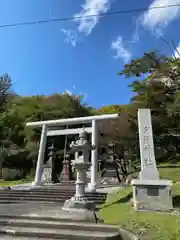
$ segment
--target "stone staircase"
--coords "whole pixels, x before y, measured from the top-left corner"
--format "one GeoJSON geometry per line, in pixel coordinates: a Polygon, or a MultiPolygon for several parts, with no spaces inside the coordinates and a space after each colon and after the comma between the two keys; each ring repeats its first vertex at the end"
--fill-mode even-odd
{"type": "MultiPolygon", "coordinates": [[[[58,184],[47,186],[49,185],[45,186],[28,189],[8,189],[0,190],[0,204],[11,203],[32,202],[37,202],[46,203],[44,202],[51,203],[64,203],[64,201],[71,198],[75,193],[75,185],[72,183],[60,183],[62,184],[58,184]]],[[[86,193],[86,197],[90,200],[95,201],[96,204],[100,204],[104,202],[106,199],[106,193],[86,193]]]]}
{"type": "Polygon", "coordinates": [[[0,217],[0,239],[13,239],[11,240],[20,239],[27,239],[31,240],[36,239],[46,239],[81,240],[99,240],[103,239],[103,240],[107,239],[120,240],[122,239],[119,231],[116,227],[107,225],[84,222],[76,220],[76,222],[70,219],[66,220],[67,219],[41,217],[19,216],[6,215],[0,217]]]}
{"type": "MultiPolygon", "coordinates": [[[[0,190],[0,239],[5,240],[35,240],[41,239],[45,240],[47,239],[52,240],[54,239],[65,240],[129,240],[133,239],[116,227],[98,223],[95,211],[93,219],[75,212],[75,213],[61,210],[65,200],[70,199],[75,193],[75,185],[72,183],[62,183],[49,186],[44,186],[27,190],[20,188],[16,188],[9,190],[0,190]]],[[[103,203],[106,199],[106,193],[86,193],[87,197],[99,204],[103,203]]]]}

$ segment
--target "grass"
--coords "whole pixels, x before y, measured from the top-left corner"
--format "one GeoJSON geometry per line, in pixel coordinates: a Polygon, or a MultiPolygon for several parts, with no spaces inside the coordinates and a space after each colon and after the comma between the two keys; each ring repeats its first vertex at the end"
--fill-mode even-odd
{"type": "Polygon", "coordinates": [[[25,183],[32,182],[28,179],[20,179],[22,180],[18,180],[8,181],[0,180],[0,187],[12,186],[25,183]]]}
{"type": "Polygon", "coordinates": [[[158,167],[159,172],[161,180],[162,179],[168,179],[173,181],[173,183],[180,182],[180,167],[179,165],[173,166],[175,165],[162,165],[158,167]]]}
{"type": "MultiPolygon", "coordinates": [[[[106,203],[101,206],[100,213],[100,217],[104,219],[105,223],[110,224],[115,224],[122,228],[131,232],[137,236],[141,240],[180,240],[180,216],[177,216],[165,213],[143,212],[136,212],[132,207],[131,201],[132,193],[132,187],[127,187],[129,188],[124,189],[117,193],[113,193],[109,195],[106,203]]],[[[180,210],[180,168],[176,166],[172,167],[164,166],[159,168],[161,178],[168,179],[173,181],[172,192],[173,197],[177,199],[176,204],[178,203],[174,210],[176,211],[180,210]]]]}
{"type": "Polygon", "coordinates": [[[29,181],[21,180],[17,180],[9,181],[5,181],[1,180],[3,181],[0,180],[0,187],[1,187],[5,186],[3,187],[8,186],[13,186],[19,184],[27,183],[29,181]]]}
{"type": "Polygon", "coordinates": [[[13,185],[28,183],[33,182],[35,174],[34,170],[33,172],[32,170],[25,178],[18,180],[14,180],[8,181],[0,180],[0,187],[5,186],[15,186],[13,185]]]}

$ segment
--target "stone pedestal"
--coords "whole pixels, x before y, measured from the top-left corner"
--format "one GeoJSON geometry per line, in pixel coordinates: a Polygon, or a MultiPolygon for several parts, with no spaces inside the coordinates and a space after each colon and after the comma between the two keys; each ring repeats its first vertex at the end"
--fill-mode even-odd
{"type": "Polygon", "coordinates": [[[165,180],[139,180],[135,179],[131,181],[131,182],[133,189],[133,205],[135,209],[135,210],[140,211],[146,210],[157,211],[167,211],[173,208],[171,192],[171,185],[172,185],[171,181],[165,180]]]}
{"type": "MultiPolygon", "coordinates": [[[[86,210],[89,212],[90,211],[94,211],[95,209],[95,204],[93,201],[89,201],[87,197],[85,195],[85,178],[86,172],[90,165],[90,163],[81,161],[77,161],[76,160],[72,161],[72,163],[73,166],[76,170],[77,174],[77,178],[75,183],[76,185],[76,194],[70,199],[65,201],[63,208],[63,210],[70,211],[84,211],[85,214],[86,210]]],[[[94,218],[94,216],[92,213],[92,217],[94,218]]]]}

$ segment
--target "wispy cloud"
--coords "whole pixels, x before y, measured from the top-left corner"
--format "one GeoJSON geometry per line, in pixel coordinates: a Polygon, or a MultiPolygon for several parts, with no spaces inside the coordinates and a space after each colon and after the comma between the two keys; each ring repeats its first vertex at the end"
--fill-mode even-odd
{"type": "Polygon", "coordinates": [[[112,42],[111,47],[111,49],[115,51],[116,53],[116,55],[114,57],[117,59],[121,58],[124,62],[125,63],[129,62],[132,56],[132,55],[124,46],[123,40],[121,36],[118,36],[116,40],[112,42]]]}
{"type": "Polygon", "coordinates": [[[77,85],[73,85],[72,87],[75,91],[77,89],[76,86],[77,85]]]}
{"type": "Polygon", "coordinates": [[[175,52],[174,50],[174,54],[176,58],[180,58],[180,41],[179,44],[177,46],[175,52]]]}
{"type": "Polygon", "coordinates": [[[161,7],[171,5],[176,5],[180,4],[180,0],[154,0],[150,5],[148,10],[146,11],[140,16],[141,22],[142,25],[150,30],[155,34],[158,36],[164,35],[163,34],[164,29],[168,26],[168,24],[180,16],[180,6],[174,7],[162,8],[156,9],[152,9],[150,8],[161,7]]]}
{"type": "Polygon", "coordinates": [[[71,96],[73,95],[72,91],[70,90],[65,90],[63,93],[63,94],[67,94],[71,96]]]}
{"type": "Polygon", "coordinates": [[[86,101],[87,101],[88,95],[86,92],[80,92],[79,95],[83,96],[83,100],[86,101]]]}
{"type": "Polygon", "coordinates": [[[109,10],[110,6],[111,0],[86,0],[85,4],[82,5],[82,10],[78,13],[73,16],[76,17],[81,17],[83,18],[73,20],[78,24],[78,31],[87,35],[89,35],[92,31],[93,29],[99,21],[100,16],[96,16],[102,13],[106,13],[109,10]],[[86,17],[84,16],[89,16],[87,15],[94,15],[91,17],[86,17]]]}
{"type": "Polygon", "coordinates": [[[88,95],[86,92],[77,90],[76,86],[74,84],[72,87],[72,91],[71,89],[68,89],[62,92],[62,94],[66,94],[70,96],[83,96],[83,100],[85,101],[86,99],[87,101],[88,95]]]}
{"type": "Polygon", "coordinates": [[[69,43],[74,47],[76,46],[77,40],[77,33],[76,32],[72,30],[68,30],[63,28],[63,29],[60,30],[64,33],[65,37],[65,41],[69,43]]]}
{"type": "Polygon", "coordinates": [[[100,16],[98,16],[99,14],[106,13],[110,8],[110,7],[112,0],[85,0],[85,2],[81,7],[81,11],[75,14],[74,15],[75,19],[73,21],[76,25],[76,30],[70,30],[62,29],[63,33],[67,36],[66,37],[65,41],[70,43],[74,46],[76,46],[77,41],[80,35],[80,34],[84,34],[86,36],[90,35],[92,31],[99,21],[100,20],[100,16]],[[88,16],[91,15],[90,17],[85,17],[88,16]]]}

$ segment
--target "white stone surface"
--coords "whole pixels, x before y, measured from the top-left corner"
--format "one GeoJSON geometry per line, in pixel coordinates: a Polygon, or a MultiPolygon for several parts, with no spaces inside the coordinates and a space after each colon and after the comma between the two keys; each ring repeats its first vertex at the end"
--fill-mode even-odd
{"type": "MultiPolygon", "coordinates": [[[[78,134],[82,132],[82,128],[73,128],[75,129],[71,129],[55,130],[48,130],[47,135],[48,136],[54,136],[65,135],[69,135],[78,134]]],[[[86,132],[90,133],[92,132],[92,128],[90,127],[86,127],[85,130],[86,132]]]]}
{"type": "Polygon", "coordinates": [[[41,182],[42,172],[45,150],[47,138],[47,127],[48,126],[44,125],[43,124],[42,129],[40,143],[38,157],[36,168],[35,180],[34,181],[32,184],[35,186],[41,185],[41,182]]]}
{"type": "Polygon", "coordinates": [[[159,178],[158,170],[157,169],[154,151],[154,146],[152,129],[151,116],[150,109],[139,109],[138,112],[138,122],[139,136],[140,148],[141,166],[140,179],[155,180],[155,179],[158,180],[159,178]]]}
{"type": "Polygon", "coordinates": [[[88,185],[90,191],[96,191],[98,180],[98,158],[97,147],[98,143],[97,140],[98,142],[97,131],[97,122],[98,121],[94,120],[92,122],[92,134],[91,139],[92,145],[96,146],[96,148],[92,150],[91,155],[91,181],[88,185]]]}
{"type": "Polygon", "coordinates": [[[72,124],[87,123],[92,122],[94,120],[101,120],[110,119],[114,119],[118,118],[119,114],[108,114],[104,115],[90,116],[86,117],[72,118],[64,119],[50,120],[46,121],[30,122],[26,123],[26,126],[36,127],[40,127],[44,125],[44,124],[48,126],[60,126],[68,124],[72,124]]]}
{"type": "Polygon", "coordinates": [[[133,205],[135,209],[139,211],[143,210],[158,211],[165,211],[169,210],[173,208],[172,202],[171,189],[172,182],[167,180],[160,180],[155,158],[154,149],[153,136],[152,129],[151,116],[150,109],[138,109],[138,116],[139,138],[140,144],[141,166],[140,179],[134,179],[130,182],[133,188],[133,205]]]}

